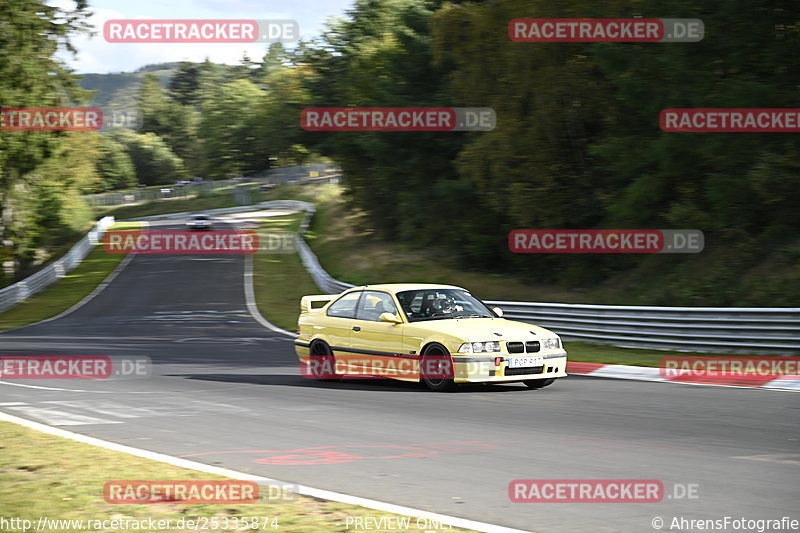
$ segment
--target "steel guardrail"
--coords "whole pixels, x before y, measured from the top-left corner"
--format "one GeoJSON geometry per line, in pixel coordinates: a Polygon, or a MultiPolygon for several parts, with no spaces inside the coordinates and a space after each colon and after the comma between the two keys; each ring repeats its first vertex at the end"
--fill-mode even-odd
{"type": "Polygon", "coordinates": [[[166,184],[140,189],[117,192],[96,193],[82,196],[85,202],[92,207],[109,207],[133,204],[150,201],[166,201],[177,198],[183,198],[204,192],[209,192],[221,189],[235,187],[245,184],[261,184],[272,183],[276,184],[330,180],[339,176],[340,171],[337,167],[326,164],[309,164],[292,167],[276,167],[260,173],[238,179],[210,180],[197,183],[192,182],[181,186],[174,184],[166,184]],[[171,190],[166,194],[161,192],[161,188],[171,190]]]}
{"type": "Polygon", "coordinates": [[[504,317],[538,325],[553,330],[566,339],[608,344],[624,347],[648,348],[703,352],[763,353],[789,354],[800,353],[800,308],[669,307],[572,304],[496,301],[486,301],[487,305],[501,307],[504,317]]]}
{"type": "Polygon", "coordinates": [[[57,281],[80,264],[102,237],[106,229],[114,224],[114,217],[106,216],[99,220],[92,230],[91,230],[63,256],[46,267],[20,281],[12,284],[0,290],[0,313],[29,298],[57,281]]]}

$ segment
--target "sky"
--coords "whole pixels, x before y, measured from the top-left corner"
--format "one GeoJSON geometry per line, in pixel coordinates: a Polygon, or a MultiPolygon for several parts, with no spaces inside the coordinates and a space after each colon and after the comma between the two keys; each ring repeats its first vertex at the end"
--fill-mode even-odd
{"type": "MultiPolygon", "coordinates": [[[[352,4],[353,0],[90,0],[91,23],[95,28],[96,36],[90,37],[83,35],[73,37],[72,41],[79,51],[76,57],[65,51],[58,56],[79,74],[92,73],[130,72],[148,64],[179,61],[201,62],[207,57],[216,63],[237,64],[245,51],[252,60],[261,60],[269,43],[239,44],[123,44],[106,42],[102,35],[103,21],[111,19],[293,19],[299,23],[301,39],[319,35],[323,31],[326,21],[333,17],[342,17],[352,4]]],[[[48,4],[64,8],[74,8],[71,0],[49,0],[48,4]]]]}

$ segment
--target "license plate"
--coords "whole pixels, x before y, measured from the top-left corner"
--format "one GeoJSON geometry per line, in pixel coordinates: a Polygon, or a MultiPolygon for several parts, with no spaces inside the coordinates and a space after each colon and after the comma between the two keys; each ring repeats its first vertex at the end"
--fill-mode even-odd
{"type": "Polygon", "coordinates": [[[542,366],[544,360],[542,356],[525,356],[523,357],[515,357],[509,358],[508,365],[509,369],[510,368],[533,367],[542,366]]]}

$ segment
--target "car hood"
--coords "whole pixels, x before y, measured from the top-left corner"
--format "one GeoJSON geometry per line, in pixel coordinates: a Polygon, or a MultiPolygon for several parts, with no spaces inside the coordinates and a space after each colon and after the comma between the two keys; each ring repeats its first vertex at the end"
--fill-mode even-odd
{"type": "Polygon", "coordinates": [[[541,327],[530,324],[499,318],[466,318],[464,319],[450,319],[434,320],[410,323],[407,327],[413,331],[418,332],[436,333],[446,335],[464,342],[473,342],[497,340],[517,340],[538,339],[554,337],[555,333],[541,327]]]}

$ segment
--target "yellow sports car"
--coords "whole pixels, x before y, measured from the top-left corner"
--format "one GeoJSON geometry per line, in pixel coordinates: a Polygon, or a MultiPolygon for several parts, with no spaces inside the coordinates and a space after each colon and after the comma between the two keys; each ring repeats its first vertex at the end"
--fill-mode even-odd
{"type": "Polygon", "coordinates": [[[503,312],[498,308],[490,309],[466,290],[457,286],[425,284],[383,284],[351,288],[338,295],[311,295],[302,297],[295,344],[303,375],[312,379],[333,380],[344,378],[388,378],[406,381],[423,381],[431,390],[444,391],[463,383],[522,382],[536,390],[549,385],[557,378],[566,377],[567,355],[558,336],[549,330],[533,325],[501,318],[503,312]]]}

